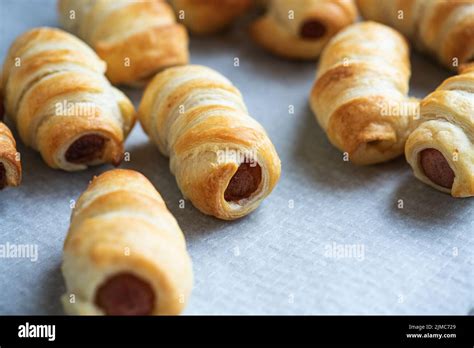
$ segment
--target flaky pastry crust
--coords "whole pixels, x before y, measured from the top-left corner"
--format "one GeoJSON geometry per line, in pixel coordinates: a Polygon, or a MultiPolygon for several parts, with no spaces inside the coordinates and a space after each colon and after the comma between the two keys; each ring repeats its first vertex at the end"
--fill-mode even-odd
{"type": "Polygon", "coordinates": [[[407,137],[416,124],[418,117],[418,100],[407,97],[410,75],[409,48],[403,36],[387,26],[373,22],[364,22],[351,25],[336,35],[325,48],[321,57],[316,80],[310,95],[310,105],[320,125],[325,131],[332,144],[348,154],[351,162],[363,165],[379,163],[390,160],[402,154],[407,137]]]}
{"type": "Polygon", "coordinates": [[[135,86],[142,86],[159,71],[171,66],[187,64],[189,58],[188,47],[188,36],[184,26],[176,22],[172,8],[163,0],[59,0],[58,5],[60,22],[65,29],[77,35],[95,49],[97,53],[107,64],[107,76],[113,84],[125,84],[135,86]]]}
{"type": "Polygon", "coordinates": [[[22,169],[19,155],[16,149],[16,143],[12,134],[8,127],[4,123],[0,121],[0,190],[7,186],[19,186],[22,176],[22,169]]]}
{"type": "Polygon", "coordinates": [[[345,27],[355,22],[357,15],[357,10],[353,0],[301,0],[297,1],[277,0],[270,0],[266,2],[267,10],[265,14],[251,25],[250,32],[254,40],[267,50],[279,56],[290,59],[314,60],[319,56],[323,48],[334,35],[345,27]]]}
{"type": "Polygon", "coordinates": [[[451,70],[456,70],[461,65],[474,60],[474,0],[392,0],[388,1],[370,0],[357,0],[360,11],[366,19],[377,21],[393,27],[400,31],[412,41],[419,50],[426,52],[437,58],[440,63],[451,70]]]}
{"type": "Polygon", "coordinates": [[[66,283],[67,293],[61,298],[67,314],[94,315],[101,315],[105,312],[96,304],[96,293],[101,285],[116,274],[125,272],[136,276],[146,281],[153,289],[155,301],[151,315],[172,315],[179,314],[185,306],[191,291],[193,281],[191,260],[187,252],[183,234],[177,222],[152,184],[141,174],[135,171],[116,169],[95,177],[77,202],[71,217],[71,223],[64,247],[62,270],[66,283]]]}
{"type": "Polygon", "coordinates": [[[432,93],[422,100],[420,105],[421,123],[413,132],[408,139],[405,150],[406,159],[413,169],[415,175],[418,179],[440,191],[449,193],[454,197],[469,197],[474,196],[474,66],[466,66],[459,75],[448,78],[432,93]],[[420,153],[426,149],[434,149],[440,152],[448,163],[455,176],[451,188],[442,186],[434,182],[426,175],[420,162],[420,153]]]}
{"type": "Polygon", "coordinates": [[[170,157],[170,167],[184,196],[189,199],[198,209],[206,214],[229,220],[241,217],[256,209],[261,202],[274,188],[280,176],[280,161],[274,147],[262,126],[249,115],[240,93],[225,77],[213,70],[202,66],[187,66],[168,69],[155,77],[146,90],[139,109],[139,119],[144,129],[163,154],[170,157]],[[261,176],[258,180],[258,186],[246,197],[236,200],[225,200],[226,190],[241,166],[246,163],[261,167],[261,176]]]}
{"type": "Polygon", "coordinates": [[[193,34],[205,35],[219,32],[229,27],[239,17],[249,9],[252,4],[252,0],[170,0],[179,21],[183,23],[193,34]]]}
{"type": "Polygon", "coordinates": [[[89,47],[77,38],[59,29],[47,28],[35,28],[19,36],[12,45],[4,62],[2,85],[5,96],[6,113],[16,124],[20,137],[25,144],[40,152],[44,160],[50,167],[71,171],[86,169],[88,165],[107,163],[119,164],[122,159],[125,139],[135,123],[135,111],[131,102],[123,93],[111,86],[104,75],[105,65],[89,47]],[[79,158],[77,152],[84,152],[86,146],[92,146],[91,137],[101,144],[96,154],[92,152],[84,158],[79,158]],[[75,147],[71,153],[71,147],[75,147]]]}

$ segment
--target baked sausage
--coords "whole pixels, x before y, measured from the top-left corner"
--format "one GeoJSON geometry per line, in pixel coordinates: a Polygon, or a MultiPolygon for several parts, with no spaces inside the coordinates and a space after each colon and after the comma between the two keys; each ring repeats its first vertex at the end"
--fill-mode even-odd
{"type": "MultiPolygon", "coordinates": [[[[72,163],[79,164],[89,163],[102,158],[106,143],[107,139],[102,136],[95,134],[89,134],[81,137],[72,144],[70,146],[66,152],[65,157],[67,161],[72,163]]],[[[114,164],[118,165],[120,163],[118,161],[114,164]]]]}
{"type": "Polygon", "coordinates": [[[415,175],[418,179],[440,191],[450,194],[454,197],[469,197],[474,196],[474,99],[472,95],[474,88],[474,65],[466,65],[461,67],[460,74],[446,79],[436,90],[421,101],[420,106],[420,123],[410,135],[406,143],[405,152],[406,159],[413,169],[415,175]]]}
{"type": "Polygon", "coordinates": [[[155,298],[155,294],[150,284],[146,281],[130,273],[119,273],[107,279],[104,283],[100,285],[96,293],[95,304],[100,308],[108,315],[152,315],[154,304],[159,300],[155,298]]]}
{"type": "Polygon", "coordinates": [[[183,234],[173,216],[168,210],[162,198],[150,182],[140,173],[130,170],[114,169],[95,178],[76,203],[72,216],[70,228],[65,243],[62,270],[66,283],[67,293],[61,298],[67,314],[141,315],[172,315],[182,313],[192,288],[192,269],[183,234]]]}
{"type": "Polygon", "coordinates": [[[435,149],[426,149],[420,152],[420,164],[423,169],[424,174],[432,181],[438,185],[446,188],[451,189],[454,181],[455,175],[448,162],[441,152],[435,149]]]}
{"type": "Polygon", "coordinates": [[[3,163],[0,163],[0,190],[6,187],[7,185],[6,171],[4,166],[3,163]]]}
{"type": "Polygon", "coordinates": [[[162,153],[170,158],[170,167],[185,198],[189,199],[201,212],[223,219],[232,220],[245,216],[258,207],[261,202],[269,195],[279,180],[281,169],[280,160],[272,143],[262,126],[249,115],[241,94],[229,80],[216,71],[203,66],[190,65],[183,67],[173,67],[157,75],[146,89],[139,108],[139,118],[143,128],[162,153]]]}
{"type": "Polygon", "coordinates": [[[11,46],[4,63],[2,84],[5,100],[6,113],[14,121],[21,139],[28,146],[40,152],[46,164],[53,168],[71,171],[83,170],[90,166],[105,163],[118,164],[123,157],[125,140],[133,127],[136,119],[134,106],[124,93],[113,87],[104,75],[106,65],[87,45],[74,36],[59,29],[43,27],[33,29],[19,36],[11,46]],[[16,59],[21,59],[21,65],[16,67],[16,59]]]}
{"type": "Polygon", "coordinates": [[[250,197],[258,188],[260,184],[262,175],[260,165],[256,164],[253,165],[249,163],[242,163],[230,181],[225,191],[224,196],[226,200],[230,202],[232,201],[237,202],[243,199],[250,197]]]}
{"type": "Polygon", "coordinates": [[[355,22],[357,18],[357,10],[354,0],[300,0],[296,1],[282,0],[269,0],[265,2],[266,12],[251,24],[250,31],[252,38],[260,45],[268,51],[283,58],[301,60],[315,60],[332,37],[345,27],[355,22]]]}
{"type": "Polygon", "coordinates": [[[302,24],[300,32],[300,36],[305,39],[315,40],[324,37],[327,31],[327,29],[325,25],[319,21],[315,20],[307,20],[302,24]]]}

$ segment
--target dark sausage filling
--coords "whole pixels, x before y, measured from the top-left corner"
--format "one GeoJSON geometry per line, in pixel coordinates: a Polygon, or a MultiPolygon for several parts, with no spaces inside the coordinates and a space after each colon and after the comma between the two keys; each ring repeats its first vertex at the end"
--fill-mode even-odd
{"type": "Polygon", "coordinates": [[[108,315],[150,315],[153,311],[155,300],[154,292],[151,286],[145,281],[129,273],[120,273],[106,280],[98,289],[96,293],[95,303],[99,307],[108,315]]]}
{"type": "Polygon", "coordinates": [[[327,31],[326,26],[322,23],[318,21],[313,19],[308,19],[310,20],[305,21],[301,27],[300,32],[300,36],[305,39],[307,39],[316,40],[321,38],[324,37],[327,31]]]}
{"type": "Polygon", "coordinates": [[[3,100],[0,95],[0,122],[3,118],[4,112],[3,100]]]}
{"type": "Polygon", "coordinates": [[[258,188],[260,184],[262,177],[261,168],[258,164],[254,163],[242,163],[230,181],[228,186],[224,194],[225,201],[238,201],[250,197],[258,188]]]}
{"type": "Polygon", "coordinates": [[[424,149],[420,154],[420,163],[426,176],[433,182],[438,185],[447,188],[451,189],[455,178],[455,173],[450,167],[448,162],[441,152],[435,149],[424,149]]]}
{"type": "Polygon", "coordinates": [[[0,163],[0,190],[6,187],[7,185],[6,169],[5,168],[3,164],[4,163],[0,163]]]}
{"type": "Polygon", "coordinates": [[[91,162],[102,157],[104,152],[105,144],[107,140],[102,136],[95,134],[90,134],[81,137],[72,144],[67,151],[65,156],[67,161],[71,163],[82,164],[91,162]]]}

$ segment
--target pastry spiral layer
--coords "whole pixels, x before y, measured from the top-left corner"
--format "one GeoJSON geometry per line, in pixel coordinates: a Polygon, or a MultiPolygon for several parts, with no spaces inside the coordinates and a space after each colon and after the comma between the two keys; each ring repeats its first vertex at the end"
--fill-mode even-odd
{"type": "Polygon", "coordinates": [[[14,139],[12,134],[8,128],[4,123],[0,121],[0,190],[8,186],[18,186],[21,181],[22,171],[20,159],[18,156],[16,148],[16,143],[14,139]]]}
{"type": "Polygon", "coordinates": [[[139,119],[145,131],[157,145],[163,154],[170,157],[170,167],[184,196],[190,200],[202,212],[223,219],[236,219],[253,211],[274,188],[280,176],[280,161],[274,147],[262,126],[249,115],[240,92],[222,75],[201,65],[171,68],[157,75],[147,88],[139,108],[139,119]]]}
{"type": "Polygon", "coordinates": [[[448,78],[432,93],[422,100],[420,105],[421,123],[408,138],[405,150],[407,161],[412,167],[417,178],[427,184],[443,192],[449,193],[454,197],[467,197],[474,196],[474,65],[461,70],[461,74],[448,78]]]}
{"type": "Polygon", "coordinates": [[[204,35],[218,32],[230,26],[235,20],[249,9],[253,0],[171,0],[171,3],[174,8],[178,18],[192,33],[204,35]]]}
{"type": "Polygon", "coordinates": [[[3,68],[3,86],[7,115],[15,121],[20,137],[25,144],[40,152],[45,162],[51,167],[71,171],[84,169],[89,165],[105,163],[119,164],[123,155],[125,139],[135,123],[135,110],[129,99],[121,92],[110,85],[104,75],[105,65],[88,46],[73,36],[60,30],[51,28],[35,28],[19,36],[9,50],[3,68]]]}
{"type": "Polygon", "coordinates": [[[70,228],[65,242],[62,270],[66,282],[67,292],[62,299],[65,310],[68,314],[95,315],[170,315],[179,314],[185,306],[191,291],[193,279],[191,261],[187,252],[184,237],[174,217],[168,210],[160,195],[149,181],[141,174],[134,171],[116,169],[105,173],[95,178],[77,202],[72,215],[70,228]]]}
{"type": "Polygon", "coordinates": [[[392,159],[402,154],[407,137],[416,124],[418,117],[418,101],[407,96],[410,74],[409,49],[403,37],[391,28],[372,22],[364,22],[351,25],[336,35],[325,48],[321,57],[317,77],[310,96],[310,103],[317,120],[326,133],[332,144],[349,155],[349,159],[354,163],[364,165],[382,162],[392,159]]]}
{"type": "Polygon", "coordinates": [[[357,15],[357,10],[353,0],[300,0],[296,1],[280,0],[268,0],[266,4],[267,10],[264,16],[255,21],[251,27],[251,34],[255,41],[272,53],[285,58],[296,59],[316,59],[330,39],[343,28],[355,22],[357,15]]]}
{"type": "Polygon", "coordinates": [[[413,41],[418,49],[429,53],[440,61],[446,67],[456,71],[459,65],[465,64],[474,59],[474,0],[390,0],[386,1],[372,0],[357,0],[360,11],[365,18],[383,23],[393,27],[401,32],[413,41]]]}
{"type": "Polygon", "coordinates": [[[187,64],[188,60],[188,36],[184,26],[176,22],[172,8],[164,0],[59,0],[59,18],[62,26],[67,30],[77,35],[90,45],[107,64],[107,76],[113,84],[143,85],[159,71],[171,66],[187,64]]]}

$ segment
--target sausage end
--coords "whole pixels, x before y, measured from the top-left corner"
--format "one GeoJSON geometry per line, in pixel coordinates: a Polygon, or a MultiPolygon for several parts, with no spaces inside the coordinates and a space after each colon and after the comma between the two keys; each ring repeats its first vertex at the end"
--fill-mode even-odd
{"type": "Polygon", "coordinates": [[[316,40],[320,39],[326,35],[327,29],[325,25],[319,21],[314,19],[310,19],[305,21],[302,25],[300,29],[300,35],[303,39],[316,40]]]}
{"type": "Polygon", "coordinates": [[[65,156],[67,161],[71,163],[80,164],[85,164],[101,158],[103,155],[105,147],[107,140],[103,136],[95,134],[89,134],[81,137],[71,144],[67,151],[65,156]]]}
{"type": "Polygon", "coordinates": [[[154,292],[149,283],[130,273],[119,273],[106,280],[96,291],[95,303],[100,308],[108,315],[148,315],[152,314],[155,302],[156,301],[154,292]]]}
{"type": "Polygon", "coordinates": [[[3,164],[4,163],[0,163],[0,190],[6,187],[7,185],[6,169],[5,168],[3,164]]]}
{"type": "Polygon", "coordinates": [[[423,170],[425,175],[433,182],[438,185],[445,188],[451,189],[453,185],[455,177],[455,173],[451,168],[448,162],[441,152],[435,149],[430,148],[425,150],[421,151],[420,156],[420,164],[423,170]]]}
{"type": "Polygon", "coordinates": [[[225,191],[224,196],[225,200],[229,202],[233,201],[235,202],[243,199],[248,198],[257,190],[260,184],[262,177],[262,173],[260,165],[257,163],[242,163],[230,181],[228,186],[225,191]]]}

